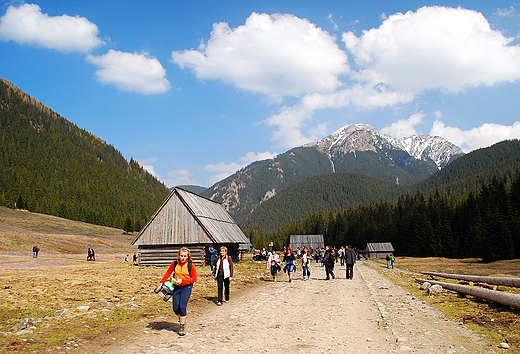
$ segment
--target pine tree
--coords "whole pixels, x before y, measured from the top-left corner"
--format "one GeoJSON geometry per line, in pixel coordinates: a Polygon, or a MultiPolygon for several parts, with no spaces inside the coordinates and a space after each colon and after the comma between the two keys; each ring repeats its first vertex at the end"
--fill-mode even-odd
{"type": "Polygon", "coordinates": [[[123,228],[125,232],[130,233],[134,231],[132,220],[131,216],[128,214],[125,221],[124,228],[123,228]]]}

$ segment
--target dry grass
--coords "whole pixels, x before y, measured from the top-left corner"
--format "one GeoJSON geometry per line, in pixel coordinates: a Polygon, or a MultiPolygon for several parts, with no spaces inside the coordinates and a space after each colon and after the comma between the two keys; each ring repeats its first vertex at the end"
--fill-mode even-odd
{"type": "MultiPolygon", "coordinates": [[[[42,319],[34,325],[34,333],[23,335],[0,335],[0,352],[54,352],[70,348],[81,348],[86,343],[94,343],[109,339],[117,332],[119,337],[130,334],[137,319],[152,318],[162,313],[171,313],[171,309],[153,291],[165,271],[166,267],[138,267],[124,261],[124,255],[133,253],[136,249],[129,244],[135,235],[125,235],[121,230],[71,221],[50,216],[8,209],[0,207],[0,237],[1,241],[0,261],[0,332],[9,332],[25,318],[42,319]],[[96,262],[86,262],[86,252],[88,247],[96,249],[96,262]],[[31,250],[35,243],[42,249],[39,258],[33,258],[31,250]],[[78,310],[79,306],[92,306],[88,311],[78,310]],[[70,310],[62,315],[57,315],[56,310],[70,310]]],[[[198,277],[190,301],[190,312],[201,312],[216,300],[216,286],[208,267],[197,267],[198,277]]],[[[235,280],[232,284],[232,292],[237,293],[259,283],[265,272],[265,263],[242,262],[236,265],[235,280]]]]}
{"type": "Polygon", "coordinates": [[[94,248],[98,254],[133,253],[137,247],[129,246],[135,235],[124,234],[122,230],[73,221],[52,216],[16,210],[0,207],[0,237],[2,241],[0,245],[0,251],[12,254],[31,254],[33,245],[38,245],[42,254],[82,254],[86,256],[87,248],[94,248]]]}
{"type": "MultiPolygon", "coordinates": [[[[91,341],[96,335],[110,327],[128,323],[138,318],[155,316],[159,313],[171,313],[171,308],[163,303],[153,290],[165,271],[165,267],[139,267],[123,261],[105,260],[90,262],[76,257],[52,257],[47,260],[23,260],[24,267],[8,269],[4,268],[0,276],[1,284],[8,284],[0,288],[0,331],[8,332],[25,318],[38,318],[44,321],[35,325],[34,333],[21,336],[14,335],[0,336],[0,352],[31,352],[39,349],[44,351],[58,347],[62,348],[87,341],[91,341]],[[78,306],[91,306],[90,311],[81,311],[78,306]],[[56,310],[71,310],[60,316],[56,315],[56,310]],[[101,304],[109,304],[95,309],[101,304]]],[[[190,303],[190,311],[201,312],[208,304],[213,303],[216,293],[216,286],[208,267],[198,267],[198,280],[194,287],[190,303]]],[[[236,276],[231,288],[235,293],[258,282],[265,265],[252,262],[243,262],[236,265],[236,276]]],[[[16,257],[10,257],[6,261],[18,263],[16,257]]]]}
{"type": "MultiPolygon", "coordinates": [[[[426,292],[419,289],[419,285],[414,279],[419,278],[425,279],[427,277],[419,273],[424,271],[485,276],[516,277],[520,276],[520,260],[501,261],[487,264],[479,262],[475,259],[455,260],[440,258],[424,258],[398,257],[395,262],[396,270],[386,269],[386,260],[375,260],[379,265],[378,269],[393,281],[406,288],[416,296],[426,301],[443,312],[454,321],[463,323],[467,326],[483,336],[489,342],[497,345],[505,341],[511,346],[509,353],[520,353],[520,311],[484,300],[450,291],[444,291],[441,295],[429,296],[426,292]]],[[[520,288],[499,287],[499,290],[520,294],[520,288]]],[[[441,281],[457,283],[456,280],[437,278],[441,281]]]]}

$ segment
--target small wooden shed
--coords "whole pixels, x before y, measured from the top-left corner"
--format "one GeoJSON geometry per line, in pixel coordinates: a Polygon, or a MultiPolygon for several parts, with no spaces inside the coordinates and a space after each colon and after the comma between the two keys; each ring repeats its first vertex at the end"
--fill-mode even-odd
{"type": "Polygon", "coordinates": [[[384,258],[387,256],[385,255],[393,254],[394,250],[393,245],[389,242],[386,242],[382,243],[367,243],[366,250],[367,253],[369,258],[384,258]]]}
{"type": "Polygon", "coordinates": [[[176,258],[178,250],[182,247],[189,248],[195,265],[203,265],[209,245],[218,249],[225,245],[228,249],[228,254],[236,259],[238,255],[239,248],[247,248],[251,245],[249,240],[224,208],[222,204],[198,195],[192,192],[176,187],[170,194],[131,243],[138,246],[139,265],[155,265],[159,266],[168,265],[176,258]]]}
{"type": "Polygon", "coordinates": [[[303,247],[307,247],[309,249],[324,248],[324,240],[323,235],[290,235],[290,246],[292,251],[295,251],[299,247],[303,249],[303,247]]]}

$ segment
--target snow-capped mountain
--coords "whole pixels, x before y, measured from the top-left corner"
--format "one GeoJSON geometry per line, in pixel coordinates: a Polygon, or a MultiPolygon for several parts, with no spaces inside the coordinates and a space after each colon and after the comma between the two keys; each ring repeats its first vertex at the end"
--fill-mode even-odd
{"type": "MultiPolygon", "coordinates": [[[[388,150],[401,150],[406,152],[414,159],[425,161],[433,161],[439,169],[447,165],[451,160],[464,154],[460,148],[441,137],[437,136],[426,135],[412,136],[400,139],[378,133],[375,128],[367,124],[352,124],[339,129],[329,136],[318,141],[304,145],[307,147],[316,147],[332,157],[341,154],[353,153],[365,151],[371,151],[380,153],[384,153],[388,150]]],[[[387,154],[391,159],[393,158],[387,154]]]]}
{"type": "Polygon", "coordinates": [[[413,184],[429,176],[458,157],[464,154],[460,148],[440,137],[424,135],[399,139],[378,133],[374,127],[366,124],[354,124],[343,127],[324,139],[292,149],[272,159],[254,162],[204,191],[202,195],[223,203],[234,218],[238,220],[253,211],[258,205],[274,196],[287,187],[314,175],[325,173],[350,172],[367,175],[396,184],[413,184]]]}

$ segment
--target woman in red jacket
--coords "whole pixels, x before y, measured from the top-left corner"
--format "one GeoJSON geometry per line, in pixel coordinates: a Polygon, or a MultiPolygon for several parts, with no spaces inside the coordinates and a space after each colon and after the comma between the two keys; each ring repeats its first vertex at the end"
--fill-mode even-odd
{"type": "Polygon", "coordinates": [[[180,325],[178,333],[181,337],[186,334],[185,329],[185,325],[187,313],[187,306],[192,290],[192,286],[197,280],[197,273],[192,261],[191,255],[189,249],[183,246],[178,253],[178,259],[172,262],[160,282],[164,283],[171,277],[171,281],[174,286],[172,301],[174,313],[178,316],[180,325]]]}

